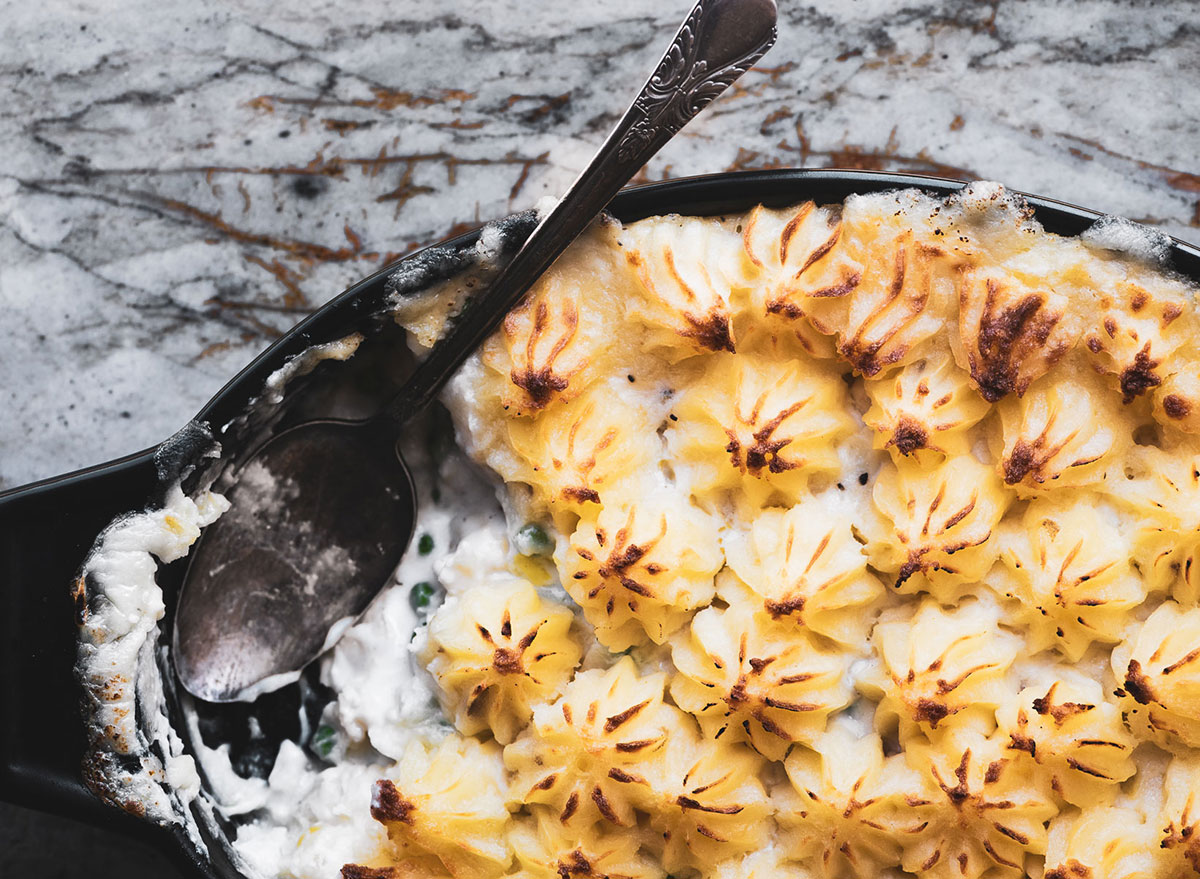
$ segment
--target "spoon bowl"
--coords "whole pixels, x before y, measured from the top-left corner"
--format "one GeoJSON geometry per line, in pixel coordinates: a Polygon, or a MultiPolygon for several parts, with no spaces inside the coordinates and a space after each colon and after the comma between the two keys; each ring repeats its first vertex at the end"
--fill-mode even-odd
{"type": "Polygon", "coordinates": [[[332,625],[360,614],[396,568],[412,536],[416,515],[416,492],[410,472],[396,451],[395,428],[374,418],[366,423],[331,420],[303,423],[270,440],[248,459],[227,495],[231,508],[206,530],[193,555],[175,618],[174,643],[175,667],[181,683],[193,694],[212,703],[247,699],[285,682],[324,648],[332,625]]]}

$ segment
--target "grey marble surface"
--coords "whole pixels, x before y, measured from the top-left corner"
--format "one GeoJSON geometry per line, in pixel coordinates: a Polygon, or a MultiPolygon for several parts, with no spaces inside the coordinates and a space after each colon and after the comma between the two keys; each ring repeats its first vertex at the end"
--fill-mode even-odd
{"type": "MultiPolygon", "coordinates": [[[[357,3],[178,0],[0,2],[0,423],[0,489],[101,461],[157,442],[172,433],[248,360],[296,320],[390,258],[562,190],[599,144],[686,11],[686,0],[616,0],[593,4],[519,0],[361,0],[357,3]]],[[[854,167],[997,179],[1009,186],[1129,216],[1189,241],[1200,241],[1200,32],[1192,2],[918,0],[806,3],[781,0],[780,41],[768,58],[649,165],[643,179],[778,166],[854,167]]],[[[4,806],[0,810],[0,876],[171,876],[164,861],[118,840],[4,806]]]]}

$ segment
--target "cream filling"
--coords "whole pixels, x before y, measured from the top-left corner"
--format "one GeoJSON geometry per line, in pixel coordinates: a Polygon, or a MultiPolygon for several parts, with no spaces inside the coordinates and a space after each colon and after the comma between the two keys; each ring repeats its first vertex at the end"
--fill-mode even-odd
{"type": "Polygon", "coordinates": [[[199,786],[194,763],[167,720],[161,684],[154,661],[159,622],[165,613],[162,593],[155,579],[158,562],[170,562],[184,557],[202,530],[228,508],[228,502],[218,494],[205,492],[192,500],[176,485],[168,494],[163,508],[118,519],[104,532],[83,567],[83,575],[94,587],[94,596],[85,613],[81,628],[77,672],[92,714],[88,761],[95,771],[89,780],[100,797],[124,809],[131,802],[141,803],[147,817],[163,823],[182,821],[184,806],[198,794],[199,786]],[[136,754],[141,768],[134,771],[116,761],[136,754]],[[153,743],[167,757],[165,765],[148,750],[153,743]],[[144,721],[142,730],[137,724],[139,711],[144,721]]]}

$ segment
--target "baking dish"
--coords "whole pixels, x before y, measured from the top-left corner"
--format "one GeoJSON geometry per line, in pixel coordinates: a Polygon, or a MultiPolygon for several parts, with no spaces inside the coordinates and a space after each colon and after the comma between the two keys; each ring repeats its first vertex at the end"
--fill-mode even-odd
{"type": "MultiPolygon", "coordinates": [[[[387,314],[391,296],[407,296],[474,266],[476,232],[413,255],[350,288],[291,331],[241,372],[176,436],[154,448],[111,463],[0,495],[0,568],[9,605],[3,649],[6,715],[0,793],[5,799],[143,835],[169,850],[194,875],[228,877],[239,875],[224,843],[230,828],[200,800],[187,807],[186,820],[161,826],[136,818],[145,805],[110,792],[126,814],[100,802],[83,784],[84,771],[101,790],[113,767],[81,766],[88,739],[79,707],[81,693],[72,674],[76,641],[75,621],[86,609],[87,587],[72,585],[82,562],[98,533],[117,515],[160,503],[166,489],[183,478],[186,488],[209,484],[274,430],[301,417],[327,384],[370,367],[372,351],[395,350],[399,335],[387,314]],[[328,364],[290,384],[282,400],[265,391],[268,378],[310,348],[354,333],[367,337],[359,353],[346,364],[328,364]],[[207,457],[215,440],[222,446],[219,457],[207,457]]],[[[942,196],[963,184],[934,178],[866,172],[787,170],[718,175],[655,184],[622,192],[609,210],[625,222],[660,213],[715,214],[745,210],[757,203],[780,205],[802,201],[839,202],[851,194],[914,186],[942,196]]],[[[255,704],[207,714],[205,721],[215,726],[254,714],[274,740],[289,735],[286,717],[302,707],[299,694],[284,690],[255,704]]],[[[1050,231],[1070,236],[1086,229],[1100,214],[1045,199],[1027,197],[1040,222],[1050,231]]],[[[1176,270],[1200,281],[1200,249],[1175,241],[1171,257],[1176,270]]],[[[177,564],[164,567],[158,576],[168,603],[167,631],[173,597],[184,570],[177,564]]],[[[516,215],[502,226],[510,252],[532,225],[529,215],[516,215]]],[[[165,698],[168,717],[186,742],[180,698],[167,679],[165,698]]],[[[159,668],[170,668],[165,652],[159,655],[159,668]]],[[[248,754],[242,765],[254,765],[255,754],[248,754]]],[[[269,769],[269,753],[257,759],[269,769]]]]}

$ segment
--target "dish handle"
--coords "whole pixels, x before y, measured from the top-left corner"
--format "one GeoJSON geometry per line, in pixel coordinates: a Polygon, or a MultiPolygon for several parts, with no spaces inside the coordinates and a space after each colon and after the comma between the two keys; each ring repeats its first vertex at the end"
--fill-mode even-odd
{"type": "Polygon", "coordinates": [[[0,799],[31,808],[107,825],[121,820],[122,813],[101,803],[84,785],[80,769],[86,743],[80,709],[80,692],[74,676],[77,631],[71,585],[99,532],[120,513],[145,506],[160,485],[153,449],[118,460],[0,494],[0,697],[5,720],[0,726],[0,799]]]}

